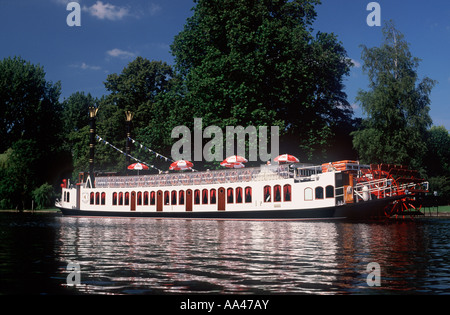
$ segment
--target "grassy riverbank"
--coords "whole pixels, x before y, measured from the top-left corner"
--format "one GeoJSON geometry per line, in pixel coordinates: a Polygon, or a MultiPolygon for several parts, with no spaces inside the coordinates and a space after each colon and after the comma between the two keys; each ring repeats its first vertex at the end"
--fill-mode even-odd
{"type": "Polygon", "coordinates": [[[33,210],[29,209],[20,211],[11,209],[0,209],[0,212],[17,212],[34,213],[55,213],[59,211],[59,209],[57,208],[47,208],[45,209],[33,210]]]}

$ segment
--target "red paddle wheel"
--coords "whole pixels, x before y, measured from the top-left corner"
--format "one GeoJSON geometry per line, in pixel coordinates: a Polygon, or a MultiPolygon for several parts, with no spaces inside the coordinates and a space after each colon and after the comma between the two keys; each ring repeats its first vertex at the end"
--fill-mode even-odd
{"type": "Polygon", "coordinates": [[[402,191],[393,175],[388,172],[384,170],[376,169],[372,168],[373,166],[372,164],[370,169],[361,169],[362,175],[356,179],[358,185],[359,184],[366,185],[371,193],[372,197],[377,199],[399,195],[404,194],[404,190],[402,191]]]}
{"type": "Polygon", "coordinates": [[[392,202],[384,208],[384,213],[387,217],[403,215],[420,215],[422,206],[420,198],[416,197],[416,193],[426,192],[427,191],[415,185],[425,182],[423,179],[417,179],[418,172],[413,170],[408,170],[407,166],[387,164],[372,164],[369,169],[361,169],[362,175],[357,178],[357,184],[361,184],[367,186],[371,194],[372,199],[377,199],[398,196],[405,196],[392,202]]]}

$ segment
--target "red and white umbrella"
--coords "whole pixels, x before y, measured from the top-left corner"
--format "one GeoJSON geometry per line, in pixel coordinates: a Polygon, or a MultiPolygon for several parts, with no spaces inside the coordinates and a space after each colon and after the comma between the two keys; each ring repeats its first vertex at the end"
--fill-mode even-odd
{"type": "Polygon", "coordinates": [[[141,163],[134,163],[130,165],[127,168],[131,170],[148,170],[149,168],[149,167],[141,163]]]}
{"type": "Polygon", "coordinates": [[[183,160],[179,160],[174,162],[170,165],[169,170],[188,170],[192,168],[193,167],[193,163],[189,161],[183,160]]]}
{"type": "Polygon", "coordinates": [[[274,159],[275,162],[282,163],[299,163],[299,160],[295,156],[287,154],[282,154],[284,155],[280,155],[274,159]]]}
{"type": "Polygon", "coordinates": [[[244,163],[248,162],[248,160],[241,156],[237,155],[233,155],[226,158],[222,163],[230,163],[228,164],[237,163],[244,163]]]}
{"type": "Polygon", "coordinates": [[[220,164],[220,165],[228,168],[244,168],[245,166],[244,164],[240,162],[234,163],[226,163],[225,161],[221,163],[220,164]]]}

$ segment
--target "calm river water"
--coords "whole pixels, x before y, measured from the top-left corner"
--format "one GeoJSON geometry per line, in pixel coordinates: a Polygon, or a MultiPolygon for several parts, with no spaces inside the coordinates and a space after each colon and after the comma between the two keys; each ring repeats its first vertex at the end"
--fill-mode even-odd
{"type": "Polygon", "coordinates": [[[212,220],[176,220],[109,218],[84,218],[64,217],[59,214],[32,214],[0,213],[0,294],[164,294],[168,293],[235,294],[421,294],[450,294],[450,220],[438,219],[423,219],[407,222],[373,223],[323,222],[218,221],[212,220]],[[380,265],[380,286],[369,287],[367,265],[374,261],[380,265]],[[80,265],[80,285],[67,286],[67,278],[74,279],[67,269],[69,261],[80,265]]]}

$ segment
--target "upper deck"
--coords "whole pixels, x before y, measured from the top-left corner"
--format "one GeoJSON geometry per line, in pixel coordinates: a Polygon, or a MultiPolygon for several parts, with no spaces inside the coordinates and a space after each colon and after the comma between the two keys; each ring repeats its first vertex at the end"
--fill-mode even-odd
{"type": "Polygon", "coordinates": [[[214,171],[194,172],[172,173],[167,174],[147,175],[117,176],[100,176],[95,178],[95,187],[100,188],[140,187],[154,187],[171,186],[194,185],[202,185],[220,183],[224,183],[245,182],[294,178],[294,170],[287,165],[263,165],[259,167],[255,167],[239,169],[213,170],[214,171]]]}

